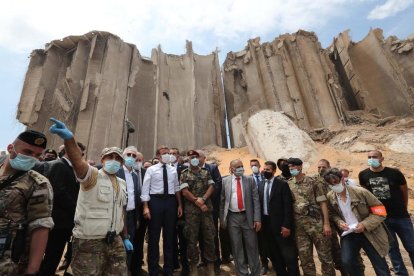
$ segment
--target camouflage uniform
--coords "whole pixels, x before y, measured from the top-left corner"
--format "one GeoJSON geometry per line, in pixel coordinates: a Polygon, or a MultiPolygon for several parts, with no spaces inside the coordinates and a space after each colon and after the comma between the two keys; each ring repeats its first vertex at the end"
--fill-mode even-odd
{"type": "Polygon", "coordinates": [[[323,231],[323,217],[319,202],[327,201],[323,187],[317,179],[305,176],[300,182],[296,182],[296,178],[291,178],[288,182],[293,195],[294,203],[295,236],[302,268],[304,275],[316,275],[316,270],[313,258],[313,245],[315,245],[320,260],[322,265],[322,275],[335,275],[334,267],[331,254],[331,241],[329,237],[324,236],[323,231]]]}
{"type": "MultiPolygon", "coordinates": [[[[184,234],[187,240],[187,256],[188,254],[190,264],[197,264],[199,260],[199,253],[197,249],[198,233],[202,231],[204,246],[204,257],[209,262],[213,262],[216,260],[214,240],[215,230],[212,214],[213,208],[210,198],[208,198],[205,203],[208,208],[208,212],[202,212],[198,206],[188,200],[184,200],[184,205],[185,221],[184,234]]],[[[181,189],[187,188],[195,197],[202,197],[211,185],[215,185],[208,170],[202,167],[198,172],[194,173],[191,169],[187,169],[182,172],[180,177],[181,189]]]]}
{"type": "Polygon", "coordinates": [[[126,254],[123,242],[120,236],[118,234],[111,245],[106,244],[104,240],[100,239],[82,239],[74,238],[73,243],[73,259],[77,259],[78,261],[71,264],[71,267],[73,275],[127,275],[126,254]]]}
{"type": "MultiPolygon", "coordinates": [[[[331,242],[331,251],[332,257],[334,264],[336,270],[343,270],[341,255],[341,250],[339,240],[339,235],[335,223],[331,223],[330,222],[332,231],[331,242]]],[[[318,181],[320,181],[320,184],[324,191],[325,195],[327,195],[327,194],[330,190],[327,183],[326,182],[323,177],[318,174],[316,177],[317,177],[318,181]]]]}
{"type": "MultiPolygon", "coordinates": [[[[51,215],[52,213],[52,205],[53,195],[51,186],[47,178],[34,171],[30,170],[14,180],[10,185],[0,189],[0,231],[3,233],[11,233],[10,247],[4,253],[3,257],[0,258],[0,275],[24,275],[26,270],[29,258],[30,241],[31,233],[34,229],[42,227],[51,229],[54,225],[51,215]],[[11,247],[19,229],[25,229],[20,230],[24,237],[25,242],[22,254],[18,260],[12,260],[11,247]]],[[[0,184],[7,180],[9,176],[0,176],[0,184]]]]}

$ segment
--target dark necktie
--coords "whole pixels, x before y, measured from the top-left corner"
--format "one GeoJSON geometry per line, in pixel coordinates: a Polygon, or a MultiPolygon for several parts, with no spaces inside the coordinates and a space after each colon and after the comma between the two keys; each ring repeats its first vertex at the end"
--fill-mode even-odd
{"type": "Polygon", "coordinates": [[[163,164],[163,174],[164,190],[164,195],[168,195],[168,180],[167,171],[166,164],[163,164]]]}
{"type": "Polygon", "coordinates": [[[259,175],[257,175],[259,174],[255,175],[256,179],[256,184],[259,185],[260,181],[259,175]]]}
{"type": "Polygon", "coordinates": [[[265,192],[266,194],[265,193],[266,199],[266,206],[268,214],[269,214],[269,197],[270,185],[270,181],[268,180],[266,180],[267,184],[265,192]]]}

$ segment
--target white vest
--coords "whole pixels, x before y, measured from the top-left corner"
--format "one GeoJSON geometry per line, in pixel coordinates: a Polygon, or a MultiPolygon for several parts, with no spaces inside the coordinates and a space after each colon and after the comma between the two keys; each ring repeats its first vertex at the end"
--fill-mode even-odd
{"type": "Polygon", "coordinates": [[[119,188],[118,197],[110,179],[107,174],[102,171],[104,170],[99,170],[96,185],[91,189],[87,191],[80,189],[78,197],[74,222],[75,222],[75,226],[73,230],[73,236],[82,239],[104,239],[108,231],[114,231],[118,234],[122,231],[124,224],[123,208],[126,203],[127,198],[125,181],[117,177],[119,188]]]}

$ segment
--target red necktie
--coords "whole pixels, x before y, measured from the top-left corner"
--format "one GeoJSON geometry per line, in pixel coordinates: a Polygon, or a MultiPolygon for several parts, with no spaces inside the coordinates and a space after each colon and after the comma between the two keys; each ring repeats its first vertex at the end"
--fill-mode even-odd
{"type": "Polygon", "coordinates": [[[240,177],[238,177],[236,178],[237,182],[237,198],[238,206],[239,210],[243,210],[244,209],[243,206],[242,189],[241,184],[240,177]]]}

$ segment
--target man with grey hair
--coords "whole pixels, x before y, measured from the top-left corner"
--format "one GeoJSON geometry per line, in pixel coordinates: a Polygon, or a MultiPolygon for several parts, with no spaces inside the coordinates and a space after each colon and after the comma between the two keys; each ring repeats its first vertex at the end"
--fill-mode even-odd
{"type": "Polygon", "coordinates": [[[229,229],[230,241],[234,258],[236,270],[236,274],[242,276],[249,275],[256,276],[260,275],[260,262],[259,257],[257,236],[256,232],[260,231],[261,225],[260,202],[256,184],[252,177],[244,175],[244,169],[242,161],[238,159],[231,161],[229,169],[232,175],[223,179],[223,188],[221,193],[220,210],[220,227],[229,229]],[[247,253],[247,259],[250,270],[250,275],[245,261],[245,257],[243,245],[243,240],[247,253]]]}
{"type": "MultiPolygon", "coordinates": [[[[136,164],[138,156],[138,152],[136,146],[129,146],[123,150],[124,165],[120,168],[116,174],[120,178],[126,181],[126,185],[127,195],[126,216],[126,220],[129,238],[132,242],[134,247],[137,247],[135,236],[140,223],[140,209],[141,202],[140,198],[141,192],[141,182],[134,168],[136,164]]],[[[128,267],[131,272],[131,275],[138,275],[140,268],[135,259],[138,259],[133,257],[133,251],[127,252],[128,267]]]]}

